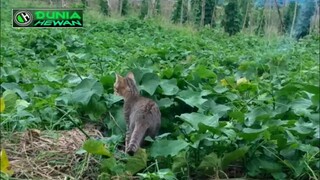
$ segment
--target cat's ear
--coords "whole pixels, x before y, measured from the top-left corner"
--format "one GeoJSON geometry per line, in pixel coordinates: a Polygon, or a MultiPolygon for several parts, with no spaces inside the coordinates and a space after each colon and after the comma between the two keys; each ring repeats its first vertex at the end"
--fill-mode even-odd
{"type": "Polygon", "coordinates": [[[135,81],[134,74],[131,72],[130,71],[127,75],[128,78],[132,80],[133,80],[134,83],[137,83],[135,81]]]}
{"type": "Polygon", "coordinates": [[[118,74],[116,72],[116,81],[118,81],[123,78],[118,74]]]}

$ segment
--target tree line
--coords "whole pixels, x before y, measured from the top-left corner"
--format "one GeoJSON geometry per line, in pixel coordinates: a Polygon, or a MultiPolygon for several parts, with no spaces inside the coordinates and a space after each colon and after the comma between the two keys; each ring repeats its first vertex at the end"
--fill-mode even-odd
{"type": "Polygon", "coordinates": [[[158,17],[164,17],[176,24],[191,24],[197,27],[224,28],[222,29],[231,36],[239,32],[248,32],[260,35],[270,34],[270,32],[277,34],[285,34],[298,39],[304,37],[312,31],[319,31],[319,8],[320,0],[309,0],[305,1],[299,0],[213,0],[95,0],[91,1],[85,0],[49,0],[50,3],[65,4],[72,7],[76,5],[86,8],[90,7],[98,8],[105,16],[130,16],[135,15],[142,19],[158,17]]]}

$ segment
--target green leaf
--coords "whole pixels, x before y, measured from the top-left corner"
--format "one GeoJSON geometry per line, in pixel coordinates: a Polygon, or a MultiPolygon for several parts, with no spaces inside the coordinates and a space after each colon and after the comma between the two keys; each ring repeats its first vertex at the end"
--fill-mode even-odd
{"type": "Polygon", "coordinates": [[[202,65],[198,65],[195,70],[196,75],[197,75],[201,78],[207,79],[211,79],[215,80],[211,82],[214,82],[215,81],[217,76],[216,75],[213,71],[208,69],[207,67],[202,65]]]}
{"type": "Polygon", "coordinates": [[[172,68],[168,68],[162,71],[163,76],[167,78],[171,78],[174,72],[174,69],[172,68]]]}
{"type": "Polygon", "coordinates": [[[221,85],[218,85],[213,88],[216,93],[221,94],[229,90],[229,89],[221,85]]]}
{"type": "Polygon", "coordinates": [[[111,173],[115,171],[117,169],[115,169],[117,164],[116,159],[113,157],[109,157],[111,158],[104,159],[102,160],[101,165],[101,169],[104,173],[105,172],[111,173]]]}
{"type": "Polygon", "coordinates": [[[244,113],[240,111],[232,111],[234,112],[230,112],[229,115],[230,117],[240,122],[241,123],[243,123],[245,118],[244,113]]]}
{"type": "Polygon", "coordinates": [[[115,77],[111,75],[105,75],[107,76],[102,76],[100,79],[100,81],[105,89],[112,88],[113,88],[113,85],[115,81],[115,77]]]}
{"type": "Polygon", "coordinates": [[[185,149],[190,144],[183,140],[156,140],[152,145],[150,149],[150,153],[151,157],[168,156],[168,155],[172,156],[176,156],[181,150],[185,149]]]}
{"type": "Polygon", "coordinates": [[[6,90],[3,94],[3,97],[6,109],[5,112],[8,113],[9,113],[14,110],[16,106],[16,102],[18,99],[18,97],[15,91],[10,90],[6,90]]]}
{"type": "Polygon", "coordinates": [[[28,97],[28,96],[20,87],[17,83],[2,83],[1,86],[2,87],[6,90],[11,90],[17,93],[21,98],[26,100],[28,97]]]}
{"type": "Polygon", "coordinates": [[[113,94],[105,94],[104,97],[106,100],[106,102],[105,102],[108,107],[110,107],[114,104],[122,100],[123,98],[123,97],[113,94]]]}
{"type": "Polygon", "coordinates": [[[272,111],[267,107],[260,107],[258,106],[256,107],[244,116],[246,117],[245,125],[250,127],[251,126],[255,123],[255,121],[262,119],[269,119],[271,117],[272,113],[272,111]]]}
{"type": "Polygon", "coordinates": [[[184,90],[178,93],[178,94],[177,98],[181,100],[192,107],[200,107],[203,103],[207,101],[206,99],[202,98],[201,92],[196,92],[192,90],[188,89],[189,90],[184,90]]]}
{"type": "Polygon", "coordinates": [[[246,146],[239,148],[234,151],[224,154],[223,159],[222,157],[221,165],[223,169],[227,168],[232,162],[242,159],[245,155],[249,149],[249,147],[247,146],[246,146]]]}
{"type": "Polygon", "coordinates": [[[295,125],[296,126],[292,128],[288,128],[294,130],[299,133],[302,134],[309,134],[313,132],[314,132],[314,128],[315,128],[313,123],[312,123],[296,122],[295,125]]]}
{"type": "Polygon", "coordinates": [[[268,172],[281,172],[282,170],[282,166],[278,163],[275,161],[266,160],[262,159],[259,159],[259,163],[257,165],[261,168],[267,171],[268,172]]]}
{"type": "Polygon", "coordinates": [[[181,152],[177,154],[177,155],[173,157],[172,170],[173,172],[177,173],[183,171],[183,168],[187,167],[188,161],[187,157],[186,156],[186,151],[181,151],[181,152]]]}
{"type": "Polygon", "coordinates": [[[89,153],[99,155],[104,155],[110,157],[113,155],[107,150],[102,142],[97,140],[89,139],[90,140],[86,140],[83,145],[83,149],[87,151],[89,153]]]}
{"type": "Polygon", "coordinates": [[[147,165],[147,155],[145,149],[143,149],[139,148],[137,152],[134,155],[134,156],[128,158],[127,162],[125,167],[126,171],[130,172],[132,175],[135,174],[146,167],[147,165]]]}
{"type": "Polygon", "coordinates": [[[213,116],[207,116],[203,114],[192,112],[194,113],[186,113],[179,115],[181,116],[176,116],[178,117],[191,125],[194,129],[199,130],[199,123],[201,123],[207,126],[215,128],[216,127],[218,127],[219,123],[218,124],[218,119],[219,119],[217,115],[213,116]]]}
{"type": "Polygon", "coordinates": [[[200,164],[198,168],[201,170],[207,171],[207,172],[209,171],[210,173],[210,170],[213,175],[214,173],[214,172],[221,168],[221,159],[219,158],[218,157],[216,153],[213,152],[209,154],[204,157],[200,164]]]}
{"type": "Polygon", "coordinates": [[[174,104],[174,103],[173,99],[167,98],[163,98],[158,101],[157,102],[158,106],[161,107],[168,108],[174,104]]]}
{"type": "Polygon", "coordinates": [[[173,79],[168,80],[166,79],[160,81],[160,87],[162,88],[164,96],[165,95],[176,95],[174,94],[178,93],[179,89],[177,85],[177,80],[173,78],[173,79]]]}
{"type": "Polygon", "coordinates": [[[101,83],[96,80],[92,79],[85,79],[81,81],[81,82],[74,90],[74,91],[71,95],[71,103],[79,103],[83,105],[87,105],[93,95],[101,96],[103,93],[103,87],[101,83]]]}
{"type": "Polygon", "coordinates": [[[140,86],[141,89],[146,91],[147,92],[151,95],[153,95],[159,84],[160,80],[160,79],[156,74],[152,73],[146,73],[142,78],[140,86]]]}
{"type": "Polygon", "coordinates": [[[308,108],[312,105],[312,101],[308,99],[299,98],[301,99],[294,100],[294,101],[290,103],[290,105],[293,110],[295,114],[300,115],[309,115],[311,111],[312,110],[308,110],[308,108]]]}
{"type": "Polygon", "coordinates": [[[267,129],[269,128],[267,126],[263,126],[263,127],[259,129],[247,128],[243,128],[242,132],[243,130],[243,133],[249,134],[260,133],[266,130],[267,129]]]}

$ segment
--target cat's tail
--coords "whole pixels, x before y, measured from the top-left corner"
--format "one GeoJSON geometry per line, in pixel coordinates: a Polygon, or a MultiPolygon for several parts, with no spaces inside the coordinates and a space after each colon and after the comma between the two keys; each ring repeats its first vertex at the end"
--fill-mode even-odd
{"type": "Polygon", "coordinates": [[[126,150],[129,155],[133,156],[134,154],[138,149],[139,148],[142,141],[144,137],[145,133],[146,132],[148,127],[146,125],[142,125],[138,123],[136,123],[133,131],[131,137],[129,144],[128,149],[126,150]]]}

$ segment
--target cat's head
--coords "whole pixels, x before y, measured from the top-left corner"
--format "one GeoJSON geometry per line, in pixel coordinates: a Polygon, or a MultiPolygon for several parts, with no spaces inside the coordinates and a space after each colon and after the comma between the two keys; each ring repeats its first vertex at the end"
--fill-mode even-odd
{"type": "Polygon", "coordinates": [[[118,74],[116,74],[116,81],[114,84],[114,93],[117,95],[122,96],[126,98],[127,98],[132,95],[136,95],[139,94],[137,89],[136,84],[134,77],[134,74],[131,72],[129,72],[126,77],[123,77],[118,74]]]}

